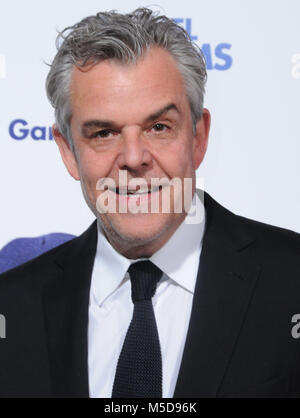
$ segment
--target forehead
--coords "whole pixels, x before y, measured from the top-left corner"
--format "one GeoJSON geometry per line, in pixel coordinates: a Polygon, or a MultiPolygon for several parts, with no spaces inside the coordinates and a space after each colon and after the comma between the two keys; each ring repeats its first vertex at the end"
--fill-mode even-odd
{"type": "Polygon", "coordinates": [[[178,108],[187,106],[187,101],[182,77],[172,56],[165,50],[157,48],[151,50],[134,64],[126,64],[113,60],[108,60],[98,63],[90,68],[82,70],[75,67],[72,74],[70,93],[72,114],[81,118],[86,118],[104,116],[118,115],[119,119],[123,118],[127,120],[131,116],[144,117],[146,113],[161,107],[168,103],[175,103],[178,108]]]}

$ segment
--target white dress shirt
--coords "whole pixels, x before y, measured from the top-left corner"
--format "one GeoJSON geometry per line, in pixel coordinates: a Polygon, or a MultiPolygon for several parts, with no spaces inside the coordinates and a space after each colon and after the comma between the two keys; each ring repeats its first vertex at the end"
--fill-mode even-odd
{"type": "MultiPolygon", "coordinates": [[[[131,297],[131,283],[127,271],[130,264],[138,260],[129,260],[117,252],[106,239],[98,221],[98,241],[91,282],[89,311],[88,344],[89,393],[91,398],[107,398],[111,397],[116,368],[121,349],[133,314],[133,303],[131,297]]],[[[163,398],[169,398],[173,397],[181,362],[190,318],[191,310],[199,263],[205,224],[205,212],[202,222],[197,224],[187,224],[184,220],[181,224],[163,247],[153,254],[150,260],[163,271],[164,275],[158,284],[156,292],[152,300],[159,336],[162,357],[163,379],[163,398]]],[[[199,199],[196,193],[194,198],[199,199]]]]}

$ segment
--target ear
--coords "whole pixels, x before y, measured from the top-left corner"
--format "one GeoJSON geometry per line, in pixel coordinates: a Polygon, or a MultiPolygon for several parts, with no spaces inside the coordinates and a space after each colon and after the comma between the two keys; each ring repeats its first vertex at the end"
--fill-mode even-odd
{"type": "Polygon", "coordinates": [[[196,127],[196,132],[194,136],[194,148],[193,152],[194,166],[195,171],[199,167],[203,160],[207,150],[209,133],[210,127],[211,118],[210,113],[207,109],[203,109],[203,113],[201,119],[197,122],[196,127]]]}
{"type": "Polygon", "coordinates": [[[58,129],[57,129],[56,125],[53,125],[52,128],[53,136],[58,147],[63,161],[70,175],[76,180],[80,180],[80,179],[76,157],[74,151],[72,150],[68,141],[65,137],[64,138],[58,129]]]}

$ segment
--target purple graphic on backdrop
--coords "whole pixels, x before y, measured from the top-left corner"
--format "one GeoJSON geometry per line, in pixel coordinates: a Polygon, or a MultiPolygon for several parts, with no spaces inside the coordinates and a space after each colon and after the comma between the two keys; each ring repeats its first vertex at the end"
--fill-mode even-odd
{"type": "MultiPolygon", "coordinates": [[[[208,43],[199,44],[205,58],[207,70],[213,70],[224,71],[229,70],[232,66],[233,61],[232,56],[228,53],[231,49],[231,44],[226,42],[222,42],[216,45],[208,43]]],[[[174,18],[173,20],[178,24],[184,27],[192,41],[199,41],[199,36],[195,35],[192,29],[192,18],[174,18]]]]}
{"type": "Polygon", "coordinates": [[[51,127],[43,126],[38,125],[32,126],[24,119],[15,119],[10,123],[9,128],[9,133],[10,137],[16,140],[24,140],[30,138],[37,141],[40,140],[53,140],[52,130],[51,127]]]}

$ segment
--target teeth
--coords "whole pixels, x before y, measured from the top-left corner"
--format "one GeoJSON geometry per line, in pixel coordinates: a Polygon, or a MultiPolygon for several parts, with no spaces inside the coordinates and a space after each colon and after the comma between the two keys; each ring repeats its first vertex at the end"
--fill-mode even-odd
{"type": "Polygon", "coordinates": [[[147,194],[150,192],[148,191],[143,192],[139,191],[135,191],[137,192],[129,192],[136,195],[147,194]]]}
{"type": "Polygon", "coordinates": [[[161,189],[161,186],[157,186],[159,187],[155,187],[152,189],[150,189],[146,191],[134,190],[123,190],[117,189],[117,193],[120,195],[126,196],[139,195],[144,195],[149,193],[150,192],[154,193],[161,189]]]}
{"type": "Polygon", "coordinates": [[[135,196],[148,194],[148,192],[130,192],[126,195],[132,196],[135,195],[135,196]]]}

